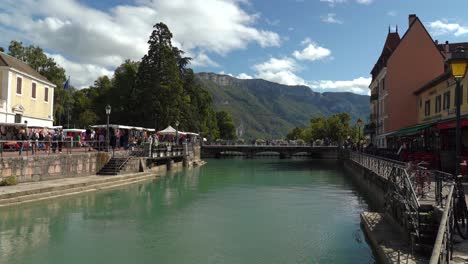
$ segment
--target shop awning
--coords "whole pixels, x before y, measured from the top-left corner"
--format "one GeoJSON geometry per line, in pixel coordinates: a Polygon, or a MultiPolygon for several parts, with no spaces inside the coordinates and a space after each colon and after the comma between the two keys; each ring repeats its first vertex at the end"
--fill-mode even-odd
{"type": "MultiPolygon", "coordinates": [[[[450,129],[456,128],[456,122],[454,121],[450,122],[441,123],[437,124],[437,127],[439,130],[450,129]]],[[[460,127],[468,127],[468,119],[462,119],[464,120],[460,120],[460,127]]]]}
{"type": "Polygon", "coordinates": [[[436,123],[434,122],[430,123],[428,123],[414,126],[401,129],[390,134],[392,135],[389,136],[398,136],[411,135],[415,134],[424,129],[432,126],[436,123]]]}

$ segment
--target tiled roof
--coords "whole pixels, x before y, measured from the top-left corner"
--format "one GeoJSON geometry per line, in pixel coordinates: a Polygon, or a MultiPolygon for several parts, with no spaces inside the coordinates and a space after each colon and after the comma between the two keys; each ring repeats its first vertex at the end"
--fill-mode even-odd
{"type": "Polygon", "coordinates": [[[393,32],[391,33],[389,32],[386,39],[385,43],[380,56],[373,68],[371,72],[373,76],[378,74],[382,68],[386,66],[388,58],[390,57],[393,52],[397,47],[400,41],[400,37],[398,33],[399,32],[393,32]]]}
{"type": "MultiPolygon", "coordinates": [[[[468,42],[461,42],[459,43],[449,43],[449,52],[453,52],[457,50],[455,49],[460,46],[461,46],[466,50],[468,50],[468,42]]],[[[440,51],[445,51],[445,45],[447,44],[439,44],[437,45],[440,51]]]]}
{"type": "Polygon", "coordinates": [[[0,53],[0,66],[5,66],[13,68],[24,73],[32,76],[42,81],[46,82],[51,83],[48,79],[40,74],[36,71],[30,66],[26,63],[20,60],[5,53],[1,52],[0,53]]]}

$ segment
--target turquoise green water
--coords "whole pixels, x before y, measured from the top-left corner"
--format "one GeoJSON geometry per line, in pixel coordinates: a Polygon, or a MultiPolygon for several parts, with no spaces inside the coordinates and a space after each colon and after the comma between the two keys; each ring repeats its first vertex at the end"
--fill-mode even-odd
{"type": "Polygon", "coordinates": [[[18,264],[27,263],[68,263],[171,263],[240,263],[375,263],[359,226],[359,213],[367,208],[366,203],[337,163],[331,162],[297,160],[261,159],[245,160],[227,159],[222,160],[209,160],[205,166],[172,174],[164,179],[139,185],[132,185],[121,189],[26,205],[16,208],[0,209],[0,263],[18,264]]]}

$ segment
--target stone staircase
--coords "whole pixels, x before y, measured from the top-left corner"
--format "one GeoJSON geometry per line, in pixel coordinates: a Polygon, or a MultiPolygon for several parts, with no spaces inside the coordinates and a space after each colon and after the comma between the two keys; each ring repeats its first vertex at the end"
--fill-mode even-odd
{"type": "Polygon", "coordinates": [[[98,173],[97,171],[97,175],[117,175],[124,169],[128,162],[130,158],[131,157],[112,157],[108,162],[98,173]]]}

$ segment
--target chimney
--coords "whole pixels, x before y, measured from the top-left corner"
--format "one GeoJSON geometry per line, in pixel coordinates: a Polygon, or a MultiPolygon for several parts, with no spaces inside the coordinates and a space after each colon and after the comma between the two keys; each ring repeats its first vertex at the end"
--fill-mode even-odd
{"type": "Polygon", "coordinates": [[[435,40],[435,44],[438,45],[438,40],[435,40]]]}
{"type": "Polygon", "coordinates": [[[409,17],[409,26],[411,26],[411,25],[417,17],[415,14],[410,14],[409,17]]]}
{"type": "Polygon", "coordinates": [[[449,43],[450,42],[446,41],[444,46],[444,50],[446,54],[450,53],[450,50],[449,43]]]}

